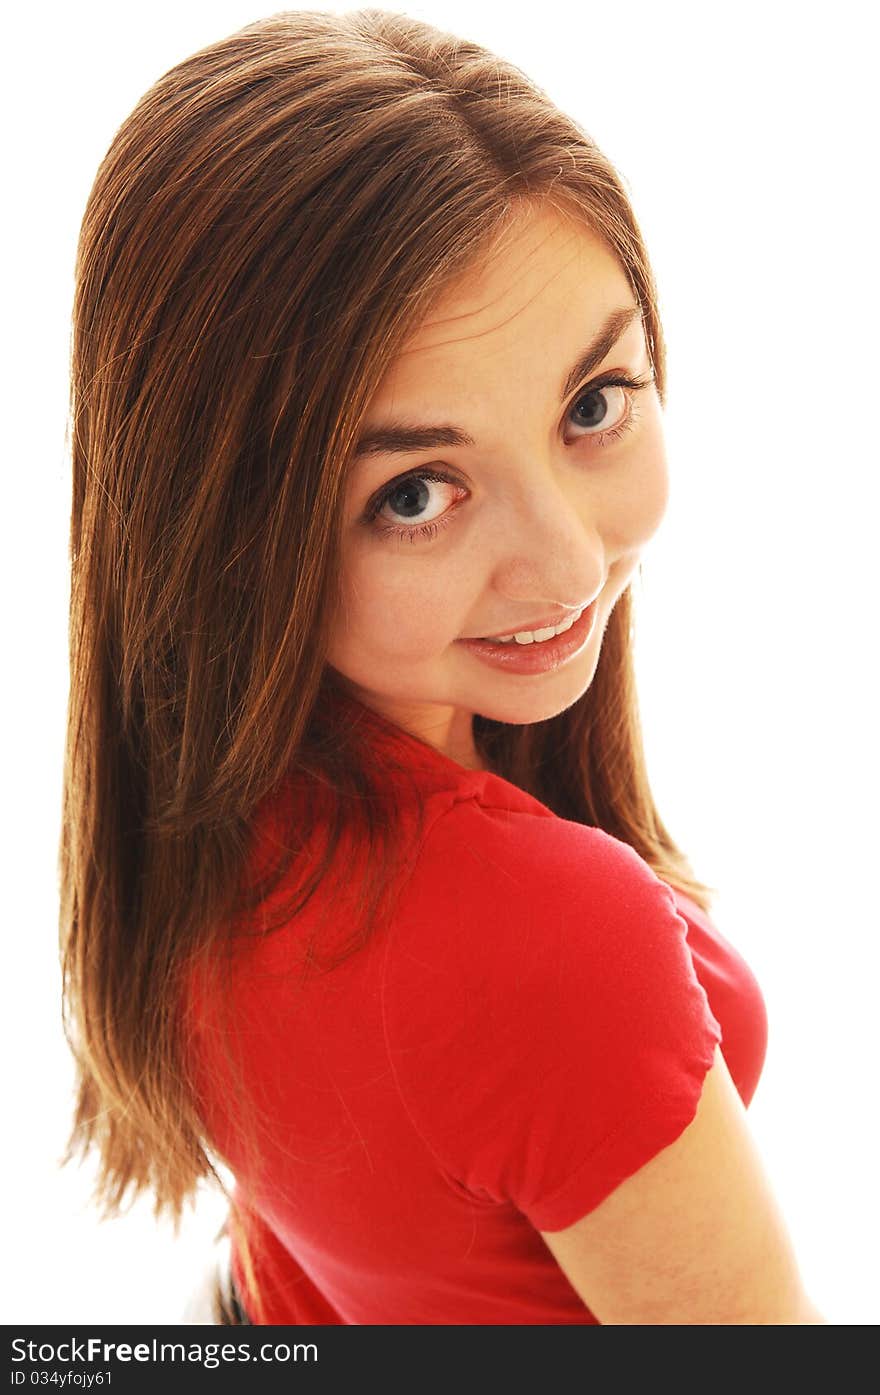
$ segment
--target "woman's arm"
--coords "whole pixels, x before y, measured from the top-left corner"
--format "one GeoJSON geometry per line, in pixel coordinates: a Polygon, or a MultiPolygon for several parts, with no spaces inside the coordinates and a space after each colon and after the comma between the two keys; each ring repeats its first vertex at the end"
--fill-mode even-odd
{"type": "Polygon", "coordinates": [[[601,1324],[813,1324],[825,1322],[805,1293],[790,1238],[750,1132],[746,1112],[718,1047],[713,1065],[707,1074],[696,1116],[678,1139],[620,1185],[598,1207],[563,1231],[539,1232],[576,1291],[601,1324]]]}

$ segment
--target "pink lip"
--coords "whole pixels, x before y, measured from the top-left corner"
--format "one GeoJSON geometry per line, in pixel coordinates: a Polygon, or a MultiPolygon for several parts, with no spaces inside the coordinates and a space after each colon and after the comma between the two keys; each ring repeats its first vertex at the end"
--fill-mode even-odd
{"type": "Polygon", "coordinates": [[[461,639],[456,641],[488,665],[512,673],[531,674],[544,672],[558,668],[582,650],[592,637],[598,609],[598,596],[566,632],[547,641],[520,645],[515,641],[507,645],[480,639],[461,639]]]}
{"type": "MultiPolygon", "coordinates": [[[[533,632],[547,628],[555,628],[567,620],[570,615],[563,614],[524,624],[520,624],[512,628],[502,631],[491,631],[491,637],[495,638],[511,636],[523,632],[533,632]]],[[[472,637],[476,639],[482,639],[488,637],[472,637]]]]}

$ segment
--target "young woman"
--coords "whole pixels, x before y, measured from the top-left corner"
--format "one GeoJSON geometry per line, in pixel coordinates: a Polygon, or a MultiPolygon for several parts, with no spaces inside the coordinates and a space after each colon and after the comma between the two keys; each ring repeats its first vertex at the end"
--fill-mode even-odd
{"type": "Polygon", "coordinates": [[[204,1176],[228,1194],[230,1257],[216,1283],[217,1321],[267,1323],[518,1324],[819,1323],[746,1123],[767,1046],[763,998],[750,970],[709,919],[710,897],[658,816],[644,766],[631,653],[631,579],[666,510],[663,339],[649,260],[620,178],[582,129],[517,69],[480,47],[398,14],[368,9],[343,16],[297,11],[252,24],[177,65],[151,88],[117,132],[89,195],[79,247],[73,329],[71,681],[61,868],[66,1020],[79,1071],[79,1099],[67,1157],[97,1149],[104,1214],[146,1189],[176,1222],[204,1176]]]}

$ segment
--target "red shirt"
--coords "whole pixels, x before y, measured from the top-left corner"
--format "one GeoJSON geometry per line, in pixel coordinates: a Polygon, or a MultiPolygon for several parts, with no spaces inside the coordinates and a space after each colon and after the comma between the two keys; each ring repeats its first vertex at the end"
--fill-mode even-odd
{"type": "MultiPolygon", "coordinates": [[[[394,919],[338,969],[300,986],[297,947],[320,910],[321,890],[293,922],[262,940],[248,941],[235,966],[236,1035],[251,1090],[271,1121],[262,1176],[250,1172],[236,1128],[236,1113],[209,1030],[210,1009],[192,981],[194,1063],[208,1135],[230,1159],[242,1204],[244,1182],[254,1199],[248,1218],[268,1252],[258,1269],[272,1324],[595,1324],[538,1233],[570,1226],[679,1135],[693,1118],[717,1042],[745,1105],[755,1092],[767,1046],[767,1021],[761,991],[745,962],[695,903],[663,882],[630,846],[602,831],[567,821],[502,777],[466,769],[357,704],[376,742],[394,742],[427,806],[423,837],[414,849],[394,919]]],[[[272,836],[273,797],[258,812],[260,836],[272,836]]],[[[233,1246],[233,1274],[247,1309],[248,1290],[233,1246]]],[[[358,850],[343,843],[339,854],[355,868],[358,850]]]]}

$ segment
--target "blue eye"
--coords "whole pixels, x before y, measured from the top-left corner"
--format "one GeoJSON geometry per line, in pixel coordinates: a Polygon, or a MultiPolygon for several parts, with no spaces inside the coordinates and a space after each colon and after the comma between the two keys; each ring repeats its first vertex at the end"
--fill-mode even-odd
{"type": "Polygon", "coordinates": [[[600,446],[607,445],[633,426],[637,417],[634,394],[654,381],[653,376],[634,378],[609,373],[604,379],[592,384],[580,392],[566,417],[576,425],[588,428],[588,435],[597,441],[600,446]]]}
{"type": "Polygon", "coordinates": [[[385,487],[369,507],[365,515],[365,522],[372,522],[381,534],[391,534],[410,541],[435,535],[454,511],[449,508],[439,521],[427,523],[417,527],[396,528],[378,520],[378,514],[390,502],[398,517],[412,516],[417,523],[424,514],[425,505],[430,503],[430,491],[426,488],[429,482],[448,484],[463,495],[467,495],[467,490],[447,474],[434,470],[427,469],[412,473],[397,480],[385,487]]]}
{"type": "Polygon", "coordinates": [[[592,388],[578,398],[569,413],[569,420],[573,420],[575,424],[594,429],[601,428],[605,431],[616,428],[619,423],[626,418],[628,407],[628,400],[619,384],[592,388]]]}

